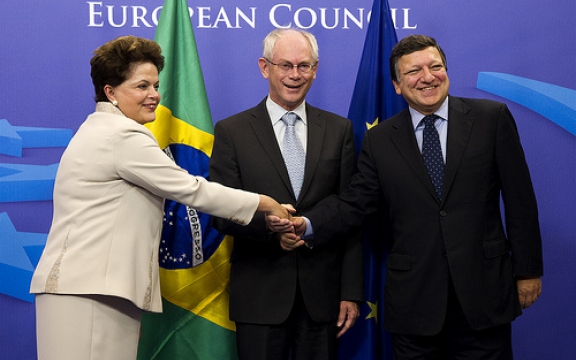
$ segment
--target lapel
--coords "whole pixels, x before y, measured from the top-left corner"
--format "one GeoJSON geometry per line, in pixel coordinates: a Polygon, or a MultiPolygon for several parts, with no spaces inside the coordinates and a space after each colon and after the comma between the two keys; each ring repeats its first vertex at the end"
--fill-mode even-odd
{"type": "MultiPolygon", "coordinates": [[[[284,185],[294,198],[294,196],[287,169],[284,162],[281,151],[272,126],[271,120],[266,108],[266,98],[252,109],[249,124],[255,134],[258,141],[264,150],[264,154],[261,156],[267,156],[271,161],[277,174],[279,175],[284,185]]],[[[263,174],[263,176],[268,176],[268,174],[263,174]]]]}
{"type": "Polygon", "coordinates": [[[322,116],[318,108],[306,104],[306,109],[308,125],[308,133],[307,146],[304,177],[302,186],[298,200],[302,199],[310,188],[312,180],[317,169],[324,144],[324,140],[326,128],[326,118],[322,116]]]}
{"type": "MultiPolygon", "coordinates": [[[[474,118],[469,115],[470,107],[465,104],[458,98],[449,96],[449,115],[448,131],[446,149],[446,160],[443,191],[443,203],[447,199],[468,142],[474,118]]],[[[391,139],[398,150],[401,156],[435,200],[438,201],[434,188],[428,174],[416,141],[409,111],[407,108],[394,119],[393,126],[394,131],[391,134],[391,139]]]]}
{"type": "Polygon", "coordinates": [[[469,113],[471,109],[459,98],[449,96],[449,113],[446,158],[443,193],[446,194],[443,199],[447,199],[457,171],[461,163],[466,147],[468,143],[474,119],[469,113]]]}
{"type": "Polygon", "coordinates": [[[394,120],[391,123],[393,131],[391,133],[391,140],[397,149],[401,157],[404,161],[411,169],[422,184],[436,201],[439,201],[427,171],[421,154],[419,150],[414,131],[409,110],[405,109],[395,118],[386,121],[394,120]]]}

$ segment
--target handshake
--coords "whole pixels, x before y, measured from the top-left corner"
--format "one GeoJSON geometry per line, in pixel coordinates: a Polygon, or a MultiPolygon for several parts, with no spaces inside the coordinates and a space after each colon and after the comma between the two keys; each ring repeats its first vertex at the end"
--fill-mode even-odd
{"type": "Polygon", "coordinates": [[[287,251],[291,251],[305,244],[305,242],[302,238],[306,230],[306,222],[303,217],[293,216],[296,212],[295,208],[289,204],[282,204],[281,206],[287,211],[283,214],[266,213],[266,224],[269,231],[278,233],[280,244],[283,250],[287,251]]]}

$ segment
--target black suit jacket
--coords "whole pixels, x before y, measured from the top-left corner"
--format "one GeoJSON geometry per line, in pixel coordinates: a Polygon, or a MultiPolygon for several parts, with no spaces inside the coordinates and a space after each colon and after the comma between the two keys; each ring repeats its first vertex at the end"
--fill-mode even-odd
{"type": "MultiPolygon", "coordinates": [[[[289,252],[281,249],[277,235],[267,232],[264,217],[260,212],[246,227],[221,219],[214,220],[215,226],[224,233],[235,236],[231,258],[230,309],[230,319],[239,322],[265,324],[275,324],[283,322],[288,316],[294,303],[298,283],[307,309],[314,321],[332,321],[338,316],[340,300],[359,301],[363,299],[362,255],[361,237],[354,233],[345,232],[319,242],[311,249],[304,246],[289,252]]],[[[351,121],[306,104],[308,124],[308,141],[304,180],[299,198],[295,200],[288,175],[264,100],[253,108],[215,123],[215,139],[210,166],[211,180],[233,187],[269,195],[281,203],[291,203],[300,211],[308,210],[321,200],[346,188],[356,168],[356,162],[351,121]]]]}
{"type": "Polygon", "coordinates": [[[451,278],[467,319],[473,329],[482,329],[510,322],[521,313],[515,283],[515,276],[541,276],[543,267],[537,207],[529,173],[513,117],[504,104],[491,101],[449,97],[449,111],[445,176],[442,203],[438,200],[418,148],[408,108],[370,130],[365,137],[358,163],[359,172],[340,199],[331,198],[307,214],[316,234],[325,237],[360,223],[365,215],[378,209],[383,213],[382,224],[391,243],[391,252],[388,258],[385,291],[385,328],[391,332],[418,335],[431,335],[439,333],[446,315],[449,282],[451,278]],[[505,226],[502,221],[500,202],[503,199],[505,226]]]}

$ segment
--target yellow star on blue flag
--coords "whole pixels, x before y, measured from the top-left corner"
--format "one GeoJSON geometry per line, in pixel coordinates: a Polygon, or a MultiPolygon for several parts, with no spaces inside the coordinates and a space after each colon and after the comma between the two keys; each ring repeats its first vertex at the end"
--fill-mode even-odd
{"type": "Polygon", "coordinates": [[[373,123],[366,122],[366,130],[369,130],[377,125],[378,125],[379,121],[379,120],[378,116],[374,121],[373,123]]]}
{"type": "Polygon", "coordinates": [[[373,318],[377,324],[378,322],[378,301],[377,301],[374,303],[368,301],[366,302],[370,309],[370,313],[366,316],[366,320],[373,318]]]}

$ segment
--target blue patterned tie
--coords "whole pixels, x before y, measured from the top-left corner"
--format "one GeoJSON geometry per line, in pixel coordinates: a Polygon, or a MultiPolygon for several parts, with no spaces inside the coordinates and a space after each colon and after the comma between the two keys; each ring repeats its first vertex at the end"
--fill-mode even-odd
{"type": "Polygon", "coordinates": [[[442,194],[444,171],[444,164],[439,136],[439,135],[435,127],[435,122],[438,116],[434,115],[429,115],[422,120],[425,125],[423,133],[422,156],[430,177],[439,199],[442,200],[442,194]]]}
{"type": "Polygon", "coordinates": [[[282,116],[281,120],[286,124],[286,130],[284,135],[282,151],[283,156],[289,175],[292,187],[296,198],[298,198],[301,188],[304,176],[305,154],[302,144],[296,135],[294,123],[299,119],[300,119],[298,115],[292,112],[288,112],[282,116]]]}

